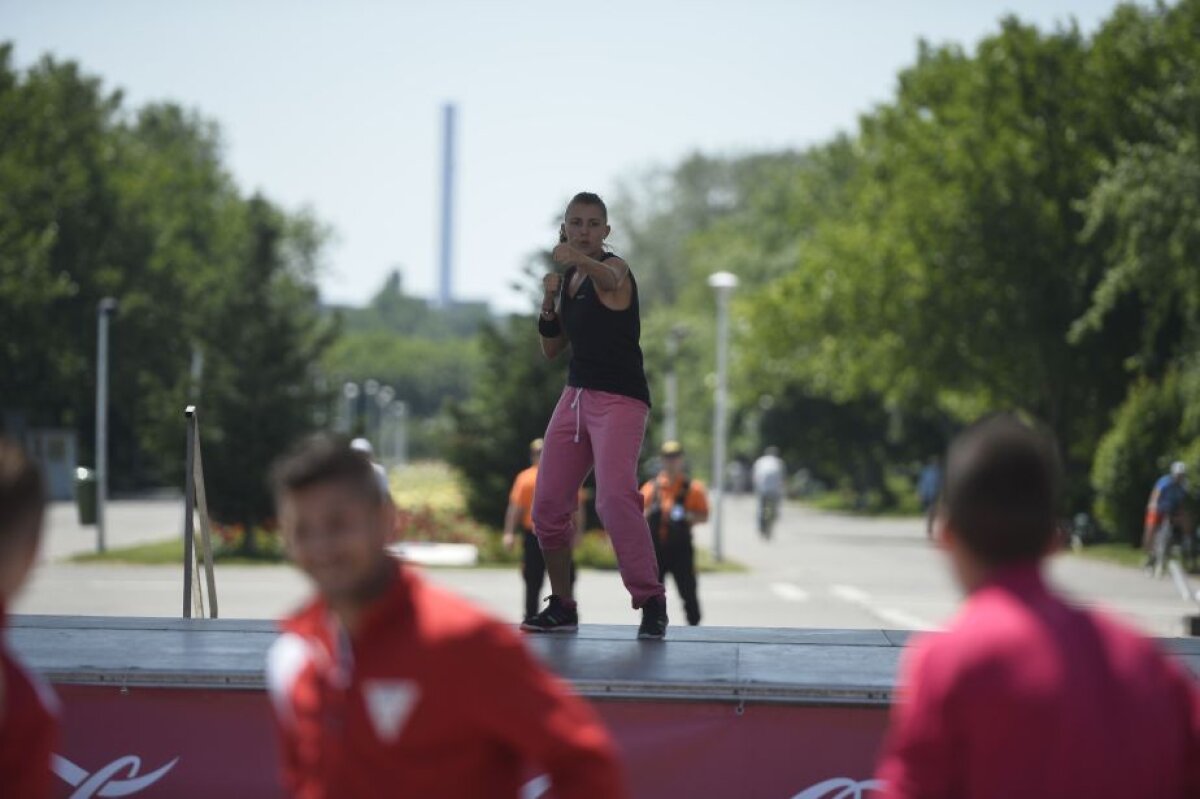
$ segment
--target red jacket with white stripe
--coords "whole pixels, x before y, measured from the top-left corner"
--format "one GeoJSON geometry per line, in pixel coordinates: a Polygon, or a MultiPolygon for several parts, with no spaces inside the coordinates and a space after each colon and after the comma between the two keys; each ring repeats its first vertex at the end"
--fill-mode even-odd
{"type": "MultiPolygon", "coordinates": [[[[0,643],[0,797],[20,797],[24,799],[41,799],[51,796],[52,786],[51,758],[57,739],[57,701],[48,685],[35,675],[29,673],[0,643]]],[[[0,631],[5,625],[5,612],[0,604],[0,631]]]]}
{"type": "Polygon", "coordinates": [[[533,659],[515,633],[458,597],[429,583],[400,565],[390,590],[365,611],[359,630],[349,637],[320,598],[283,623],[284,633],[273,646],[268,661],[268,683],[281,736],[284,785],[292,795],[304,799],[387,797],[518,797],[523,779],[547,772],[559,799],[606,799],[626,796],[610,738],[590,707],[533,659]]]}

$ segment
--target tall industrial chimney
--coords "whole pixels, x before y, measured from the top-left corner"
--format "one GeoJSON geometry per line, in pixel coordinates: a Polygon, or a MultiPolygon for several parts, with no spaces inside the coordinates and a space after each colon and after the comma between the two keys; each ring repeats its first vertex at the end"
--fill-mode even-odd
{"type": "Polygon", "coordinates": [[[443,144],[442,197],[439,265],[439,287],[437,303],[440,308],[449,308],[453,303],[452,279],[453,257],[452,247],[453,231],[453,190],[455,151],[455,123],[456,109],[453,104],[448,103],[443,106],[443,144]]]}

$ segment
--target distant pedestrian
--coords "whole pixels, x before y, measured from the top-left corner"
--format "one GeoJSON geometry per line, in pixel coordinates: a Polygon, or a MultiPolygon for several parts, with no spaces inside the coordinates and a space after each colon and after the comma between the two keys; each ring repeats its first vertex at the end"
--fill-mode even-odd
{"type": "Polygon", "coordinates": [[[922,468],[919,475],[917,486],[917,492],[922,511],[925,516],[927,537],[932,537],[934,515],[939,494],[941,489],[942,475],[941,458],[934,456],[922,468]]]}
{"type": "Polygon", "coordinates": [[[1163,654],[1154,643],[1104,613],[1073,606],[1043,581],[1043,562],[1058,532],[1060,465],[1053,442],[1013,416],[996,416],[972,425],[951,444],[934,530],[947,555],[951,571],[969,596],[945,633],[918,637],[905,654],[897,701],[878,772],[886,799],[1064,799],[1200,798],[1200,693],[1183,667],[1163,654]]]}
{"type": "Polygon", "coordinates": [[[752,466],[752,482],[757,501],[757,526],[761,536],[765,539],[769,539],[778,516],[780,506],[786,491],[787,472],[784,462],[779,455],[779,449],[774,446],[768,446],[752,466]]]}
{"type": "Polygon", "coordinates": [[[662,471],[653,479],[642,486],[648,524],[654,541],[660,579],[665,580],[667,573],[671,574],[682,599],[688,624],[697,626],[701,619],[695,564],[693,537],[693,526],[708,521],[709,509],[708,499],[703,483],[690,477],[685,471],[684,450],[677,441],[666,441],[661,448],[662,471]]]}
{"type": "MultiPolygon", "coordinates": [[[[57,794],[51,766],[51,759],[58,732],[58,702],[49,686],[27,669],[10,653],[0,637],[0,797],[39,799],[57,794]]],[[[45,490],[40,468],[15,444],[0,439],[0,634],[7,625],[6,609],[22,588],[35,563],[41,539],[45,497],[45,490]]]]}
{"type": "MultiPolygon", "coordinates": [[[[543,439],[535,439],[530,446],[530,466],[517,475],[510,491],[502,543],[506,549],[512,549],[516,542],[518,526],[522,535],[522,576],[525,588],[523,621],[527,621],[537,614],[546,575],[545,563],[541,549],[533,531],[532,508],[543,445],[543,439]]],[[[581,534],[586,524],[586,494],[581,488],[575,522],[576,535],[581,534]]],[[[574,561],[571,565],[571,582],[574,586],[576,572],[574,561]]]]}
{"type": "Polygon", "coordinates": [[[352,440],[350,446],[356,451],[363,453],[371,463],[375,475],[385,499],[391,502],[390,482],[386,468],[376,459],[373,446],[368,439],[360,437],[352,440]]]}
{"type": "Polygon", "coordinates": [[[458,798],[495,797],[517,798],[530,773],[548,772],[556,796],[601,799],[626,795],[614,747],[593,709],[531,655],[515,632],[454,594],[432,584],[386,552],[395,510],[384,498],[369,460],[340,440],[321,437],[304,443],[275,466],[275,487],[282,533],[292,561],[313,581],[317,596],[283,623],[284,632],[270,650],[267,683],[277,723],[285,792],[299,799],[361,799],[398,796],[458,798]]]}

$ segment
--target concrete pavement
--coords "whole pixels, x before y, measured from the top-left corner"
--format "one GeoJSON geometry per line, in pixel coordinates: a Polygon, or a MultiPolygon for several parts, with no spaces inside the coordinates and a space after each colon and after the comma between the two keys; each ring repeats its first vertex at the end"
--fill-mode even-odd
{"type": "MultiPolygon", "coordinates": [[[[749,566],[749,572],[700,575],[700,592],[705,625],[832,628],[930,628],[942,623],[954,612],[960,598],[938,553],[926,540],[920,519],[876,519],[824,513],[796,506],[786,507],[771,542],[760,541],[754,529],[752,499],[730,496],[726,504],[725,554],[749,566]]],[[[182,567],[61,564],[48,559],[39,566],[29,587],[13,608],[18,613],[179,616],[182,600],[182,567]]],[[[1072,556],[1060,556],[1052,562],[1052,580],[1083,602],[1108,606],[1151,635],[1180,635],[1182,615],[1197,610],[1179,598],[1169,580],[1153,581],[1136,570],[1072,556]]],[[[223,566],[216,570],[222,616],[232,618],[275,618],[301,602],[308,590],[303,577],[287,566],[223,566]]],[[[429,569],[427,574],[510,621],[519,621],[522,586],[516,569],[429,569]]],[[[632,624],[638,620],[616,572],[584,571],[579,578],[578,595],[583,623],[632,624]]],[[[141,509],[128,508],[126,516],[138,525],[118,532],[118,512],[112,513],[113,540],[131,540],[173,523],[178,530],[179,504],[153,503],[141,509]]],[[[79,545],[79,531],[66,526],[50,530],[47,553],[68,552],[79,545]]],[[[674,619],[682,619],[681,604],[669,583],[670,610],[674,619]]],[[[701,526],[696,533],[699,544],[711,546],[711,529],[701,526]]]]}
{"type": "MultiPolygon", "coordinates": [[[[160,541],[183,533],[183,497],[168,497],[163,498],[109,501],[106,506],[106,544],[110,549],[160,541]]],[[[45,561],[58,561],[80,554],[96,551],[97,534],[95,525],[83,526],[79,524],[76,507],[73,502],[52,502],[47,505],[41,558],[45,561]]]]}

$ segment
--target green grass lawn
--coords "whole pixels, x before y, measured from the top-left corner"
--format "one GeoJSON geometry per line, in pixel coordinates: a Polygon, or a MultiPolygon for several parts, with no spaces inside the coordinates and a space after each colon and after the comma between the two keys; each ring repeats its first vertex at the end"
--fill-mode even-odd
{"type": "Polygon", "coordinates": [[[923,515],[915,489],[910,478],[900,473],[893,473],[886,476],[887,485],[892,494],[895,504],[885,505],[881,494],[875,490],[860,498],[853,491],[846,489],[831,489],[800,500],[804,505],[821,511],[852,513],[856,515],[887,517],[919,517],[923,515]]]}
{"type": "Polygon", "coordinates": [[[1140,568],[1145,560],[1145,555],[1140,548],[1134,548],[1125,543],[1110,542],[1087,546],[1073,553],[1081,557],[1109,562],[1131,567],[1140,568]]]}
{"type": "MultiPolygon", "coordinates": [[[[405,534],[407,540],[448,540],[474,543],[479,549],[479,568],[519,568],[520,548],[508,551],[502,547],[500,531],[491,530],[465,517],[465,500],[458,477],[450,467],[441,462],[418,462],[390,472],[391,493],[398,508],[408,513],[419,513],[432,529],[411,530],[405,534]]],[[[180,538],[167,541],[110,550],[103,554],[89,553],[76,556],[70,560],[80,563],[118,563],[148,565],[181,564],[183,560],[183,544],[180,538]]],[[[285,562],[278,541],[273,535],[260,531],[256,538],[264,554],[255,558],[247,558],[218,539],[214,559],[221,564],[272,565],[285,562]]],[[[616,570],[616,560],[609,542],[601,532],[595,531],[585,535],[576,550],[576,563],[581,568],[616,570]]],[[[704,573],[747,571],[743,564],[729,560],[717,564],[707,549],[696,547],[697,571],[704,573]]]]}
{"type": "MultiPolygon", "coordinates": [[[[104,554],[88,553],[74,556],[69,560],[76,563],[113,563],[139,565],[174,565],[183,563],[183,540],[175,539],[166,541],[107,550],[104,554]]],[[[598,535],[588,535],[578,552],[577,561],[579,567],[615,571],[616,562],[608,542],[598,535]]],[[[519,548],[506,553],[498,543],[494,546],[485,546],[480,549],[481,558],[478,568],[517,568],[520,561],[519,548]]],[[[727,559],[720,563],[715,562],[707,549],[697,547],[697,571],[702,573],[743,572],[747,570],[743,564],[727,559]]],[[[282,558],[272,555],[256,558],[248,558],[235,553],[217,551],[214,562],[222,564],[259,565],[277,565],[285,562],[282,558]]]]}
{"type": "MultiPolygon", "coordinates": [[[[110,549],[103,554],[91,552],[74,556],[69,561],[76,563],[115,563],[141,565],[170,565],[183,563],[183,542],[181,537],[165,541],[120,548],[110,549]]],[[[263,565],[275,565],[285,562],[277,553],[264,553],[261,557],[250,558],[231,552],[223,552],[219,546],[214,554],[214,562],[224,564],[263,565]]]]}

